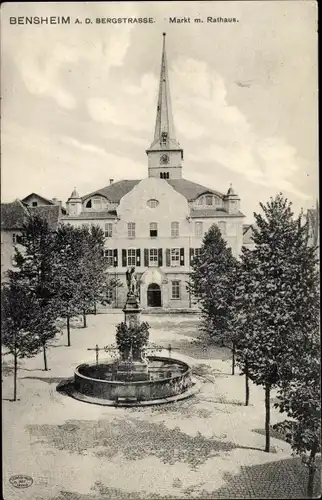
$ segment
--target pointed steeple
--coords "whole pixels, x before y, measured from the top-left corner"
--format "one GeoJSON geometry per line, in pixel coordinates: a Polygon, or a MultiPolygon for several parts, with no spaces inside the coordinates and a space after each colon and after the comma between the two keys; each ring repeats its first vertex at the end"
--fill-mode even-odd
{"type": "Polygon", "coordinates": [[[165,178],[181,178],[181,162],[183,158],[183,151],[175,136],[175,130],[172,111],[166,51],[166,46],[165,41],[167,33],[163,33],[163,41],[159,87],[156,118],[154,137],[153,141],[150,147],[146,152],[149,158],[149,176],[165,178]]]}
{"type": "Polygon", "coordinates": [[[175,131],[172,111],[170,91],[166,50],[165,40],[167,35],[163,32],[163,44],[160,75],[159,88],[155,129],[153,145],[156,143],[163,145],[169,146],[180,147],[179,146],[175,139],[175,131]]]}

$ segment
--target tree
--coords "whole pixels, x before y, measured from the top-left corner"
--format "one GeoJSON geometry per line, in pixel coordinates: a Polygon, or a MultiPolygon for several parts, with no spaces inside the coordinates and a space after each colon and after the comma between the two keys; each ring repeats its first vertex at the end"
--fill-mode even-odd
{"type": "Polygon", "coordinates": [[[14,378],[13,401],[17,401],[17,385],[18,359],[28,358],[32,357],[38,353],[41,347],[40,339],[35,334],[32,327],[33,318],[32,314],[35,304],[35,298],[26,286],[12,277],[9,282],[3,285],[1,293],[1,315],[2,333],[1,337],[2,345],[7,349],[8,353],[12,354],[14,359],[14,378]]]}
{"type": "Polygon", "coordinates": [[[70,225],[70,223],[59,227],[56,234],[54,249],[54,271],[53,285],[55,292],[55,299],[60,315],[66,319],[67,337],[67,346],[71,346],[70,329],[70,319],[81,312],[83,304],[82,285],[81,281],[83,277],[84,270],[82,266],[83,239],[83,235],[81,230],[70,225]]]}
{"type": "Polygon", "coordinates": [[[201,329],[206,335],[211,342],[229,345],[232,349],[233,355],[232,371],[234,374],[234,354],[235,346],[233,330],[231,327],[232,320],[231,315],[233,313],[232,304],[234,297],[236,284],[235,279],[237,265],[237,261],[233,256],[230,248],[227,248],[227,244],[222,237],[219,227],[214,223],[204,237],[200,253],[192,262],[192,270],[189,281],[188,289],[200,303],[202,316],[202,322],[201,329]]]}
{"type": "Polygon", "coordinates": [[[243,332],[238,341],[242,366],[247,360],[247,370],[251,379],[255,384],[263,386],[265,391],[265,451],[270,452],[270,392],[272,387],[280,385],[290,376],[289,363],[290,355],[294,352],[303,353],[303,343],[299,332],[313,331],[316,313],[311,313],[310,301],[316,281],[313,268],[315,268],[314,249],[308,247],[307,228],[302,223],[302,215],[294,219],[290,203],[279,194],[265,205],[260,204],[264,214],[254,214],[256,222],[253,235],[255,250],[243,249],[241,260],[242,273],[240,283],[241,287],[238,307],[243,311],[243,332]]]}
{"type": "Polygon", "coordinates": [[[14,255],[15,269],[12,271],[8,271],[8,276],[17,281],[28,290],[28,293],[32,295],[32,299],[30,303],[33,307],[31,313],[33,320],[29,326],[35,335],[40,340],[43,351],[44,361],[44,369],[48,370],[47,361],[46,349],[50,341],[54,339],[58,331],[56,324],[59,312],[54,299],[53,280],[54,271],[53,264],[54,233],[50,230],[46,220],[36,215],[30,215],[23,225],[20,240],[20,246],[23,246],[22,251],[16,246],[14,255]]]}
{"type": "Polygon", "coordinates": [[[280,389],[277,397],[278,401],[275,405],[281,412],[285,412],[289,418],[273,426],[277,431],[282,431],[295,453],[301,456],[303,464],[308,467],[308,473],[307,494],[308,498],[312,498],[313,494],[314,478],[316,470],[316,456],[321,450],[321,408],[320,357],[320,344],[318,330],[312,336],[306,336],[304,341],[305,347],[305,351],[296,356],[291,355],[289,359],[290,364],[288,368],[291,375],[280,384],[280,389]]]}
{"type": "Polygon", "coordinates": [[[103,299],[107,283],[106,278],[106,259],[104,255],[104,233],[99,226],[92,225],[90,228],[84,227],[83,230],[84,241],[83,246],[82,267],[84,275],[82,281],[81,293],[83,305],[83,310],[84,328],[86,325],[86,315],[89,310],[96,310],[96,305],[99,299],[103,299]]]}

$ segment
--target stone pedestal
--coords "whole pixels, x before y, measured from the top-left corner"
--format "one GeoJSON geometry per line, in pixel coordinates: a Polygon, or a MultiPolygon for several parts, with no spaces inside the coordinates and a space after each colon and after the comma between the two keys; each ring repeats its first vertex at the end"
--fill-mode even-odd
{"type": "Polygon", "coordinates": [[[128,293],[127,298],[125,305],[123,309],[124,315],[124,320],[128,327],[135,326],[140,324],[140,315],[142,310],[139,303],[137,296],[131,293],[128,293]]]}
{"type": "MultiPolygon", "coordinates": [[[[127,359],[123,359],[118,362],[117,373],[117,380],[123,381],[121,380],[143,381],[149,379],[148,368],[148,362],[143,358],[140,350],[134,350],[130,353],[132,360],[129,355],[127,359]]],[[[123,309],[125,322],[128,327],[134,327],[140,325],[140,315],[142,310],[139,303],[137,296],[130,292],[127,294],[127,300],[123,309]]]]}

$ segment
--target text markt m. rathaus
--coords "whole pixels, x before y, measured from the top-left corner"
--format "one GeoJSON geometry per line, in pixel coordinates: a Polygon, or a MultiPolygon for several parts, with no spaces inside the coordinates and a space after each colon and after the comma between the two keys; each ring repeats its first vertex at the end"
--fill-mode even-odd
{"type": "MultiPolygon", "coordinates": [[[[204,20],[200,18],[193,18],[187,17],[183,16],[185,17],[169,17],[169,23],[174,23],[178,24],[183,23],[204,23],[204,20]]],[[[240,21],[236,18],[230,17],[213,17],[209,16],[205,19],[207,23],[237,23],[240,21]]]]}

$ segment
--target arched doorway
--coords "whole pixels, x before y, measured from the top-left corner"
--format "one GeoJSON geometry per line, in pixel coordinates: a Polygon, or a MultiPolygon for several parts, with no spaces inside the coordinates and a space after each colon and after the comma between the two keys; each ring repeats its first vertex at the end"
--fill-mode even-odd
{"type": "Polygon", "coordinates": [[[150,307],[161,307],[161,289],[159,285],[155,283],[151,283],[148,287],[147,292],[147,306],[150,307]]]}

